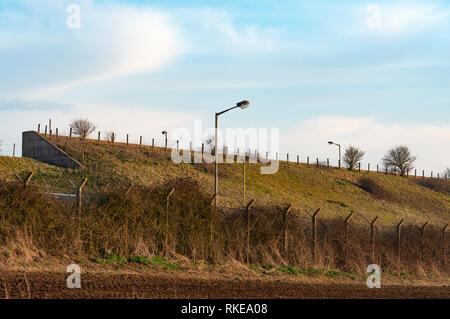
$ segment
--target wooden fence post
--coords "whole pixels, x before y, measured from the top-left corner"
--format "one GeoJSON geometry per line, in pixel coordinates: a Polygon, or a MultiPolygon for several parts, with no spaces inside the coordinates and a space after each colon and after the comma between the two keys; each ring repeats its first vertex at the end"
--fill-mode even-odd
{"type": "Polygon", "coordinates": [[[287,225],[288,219],[288,214],[290,211],[292,207],[292,204],[289,204],[287,208],[285,209],[284,214],[284,251],[287,257],[288,249],[288,223],[287,225]]]}
{"type": "Polygon", "coordinates": [[[287,165],[289,162],[289,153],[287,153],[287,165]]]}
{"type": "Polygon", "coordinates": [[[245,209],[246,213],[247,230],[246,243],[247,247],[246,250],[246,260],[247,264],[249,264],[250,250],[250,209],[254,203],[256,199],[252,199],[247,205],[245,209]]]}
{"type": "Polygon", "coordinates": [[[414,179],[415,178],[416,180],[417,176],[417,169],[415,169],[414,179]]]}
{"type": "Polygon", "coordinates": [[[307,158],[307,163],[309,166],[310,161],[309,160],[309,155],[307,158]]]}
{"type": "Polygon", "coordinates": [[[141,149],[142,145],[142,136],[140,136],[139,146],[141,149]]]}
{"type": "Polygon", "coordinates": [[[100,143],[101,136],[101,132],[99,130],[98,132],[97,143],[100,143]]]}
{"type": "Polygon", "coordinates": [[[318,169],[319,165],[319,160],[320,159],[316,158],[316,166],[318,169]]]}
{"type": "Polygon", "coordinates": [[[155,141],[153,137],[152,139],[152,147],[153,149],[155,145],[155,141]]]}
{"type": "Polygon", "coordinates": [[[420,229],[421,233],[421,256],[422,262],[424,259],[424,252],[425,246],[424,239],[425,227],[427,226],[428,222],[427,220],[422,226],[420,229]]]}
{"type": "Polygon", "coordinates": [[[379,173],[379,164],[377,164],[377,173],[379,173]]]}
{"type": "Polygon", "coordinates": [[[299,164],[299,155],[297,155],[297,164],[299,164]]]}
{"type": "Polygon", "coordinates": [[[40,134],[40,124],[38,124],[38,126],[37,133],[40,134]]]}
{"type": "Polygon", "coordinates": [[[71,140],[72,136],[72,128],[70,128],[69,137],[71,140]]]}
{"type": "Polygon", "coordinates": [[[201,154],[202,154],[202,158],[203,160],[204,152],[204,143],[202,143],[201,154]]]}
{"type": "Polygon", "coordinates": [[[165,255],[168,256],[168,242],[169,224],[169,201],[170,197],[173,193],[175,189],[173,187],[172,189],[166,198],[166,207],[165,226],[165,234],[164,247],[165,255]]]}
{"type": "Polygon", "coordinates": [[[126,137],[126,146],[130,145],[129,144],[129,134],[127,134],[126,137]]]}
{"type": "Polygon", "coordinates": [[[359,162],[358,165],[358,171],[361,172],[361,162],[359,162]]]}
{"type": "Polygon", "coordinates": [[[425,176],[425,173],[423,169],[422,173],[422,177],[424,180],[425,176]]]}
{"type": "Polygon", "coordinates": [[[370,172],[370,163],[368,163],[368,172],[370,172]]]}
{"type": "Polygon", "coordinates": [[[13,150],[12,157],[15,158],[15,153],[16,145],[17,144],[13,143],[13,150]]]}
{"type": "Polygon", "coordinates": [[[331,166],[329,164],[329,158],[327,158],[327,167],[331,166]]]}
{"type": "Polygon", "coordinates": [[[47,134],[47,124],[45,127],[44,135],[46,138],[47,134]]]}

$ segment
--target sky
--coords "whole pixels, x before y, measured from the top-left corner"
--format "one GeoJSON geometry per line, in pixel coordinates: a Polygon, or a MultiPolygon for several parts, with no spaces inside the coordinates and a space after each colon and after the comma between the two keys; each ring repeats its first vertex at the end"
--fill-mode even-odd
{"type": "Polygon", "coordinates": [[[234,105],[245,98],[251,102],[249,109],[235,110],[220,117],[220,128],[279,128],[279,154],[291,153],[291,159],[298,154],[303,162],[308,156],[337,163],[337,149],[327,144],[328,139],[346,146],[356,145],[366,152],[363,165],[379,163],[388,148],[398,145],[408,145],[417,158],[416,167],[421,170],[440,172],[450,165],[450,3],[445,1],[316,1],[282,0],[172,1],[28,0],[0,0],[0,135],[2,155],[11,155],[13,142],[20,156],[21,131],[36,130],[38,122],[43,127],[50,118],[61,133],[67,133],[70,120],[80,117],[90,119],[101,132],[115,131],[120,139],[127,134],[136,141],[141,134],[147,143],[154,137],[161,140],[161,130],[167,130],[170,134],[180,128],[192,129],[195,121],[201,120],[205,129],[214,126],[214,113],[234,105]]]}

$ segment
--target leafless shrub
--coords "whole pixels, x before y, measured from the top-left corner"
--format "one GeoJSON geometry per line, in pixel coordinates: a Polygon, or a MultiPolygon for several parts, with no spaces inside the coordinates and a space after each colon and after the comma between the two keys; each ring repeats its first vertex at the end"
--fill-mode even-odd
{"type": "Polygon", "coordinates": [[[413,164],[417,158],[416,156],[412,156],[410,151],[408,147],[404,145],[400,145],[402,146],[397,146],[392,148],[387,151],[382,160],[384,167],[389,171],[394,173],[398,173],[403,176],[412,169],[414,168],[413,164]]]}
{"type": "Polygon", "coordinates": [[[88,136],[96,129],[96,126],[91,122],[87,119],[83,119],[79,119],[71,120],[73,121],[69,125],[75,135],[77,135],[82,139],[84,140],[88,136]]]}
{"type": "Polygon", "coordinates": [[[415,181],[420,185],[431,189],[435,191],[447,194],[450,194],[450,181],[443,180],[439,179],[419,179],[415,181]]]}
{"type": "Polygon", "coordinates": [[[209,135],[204,141],[205,148],[205,152],[206,152],[212,155],[215,155],[215,138],[213,135],[209,135]]]}
{"type": "Polygon", "coordinates": [[[393,195],[378,184],[374,179],[368,177],[364,177],[359,179],[359,186],[364,190],[368,192],[374,196],[375,198],[379,199],[392,201],[393,199],[393,195]]]}
{"type": "Polygon", "coordinates": [[[358,148],[353,146],[349,146],[345,151],[343,159],[344,164],[348,167],[349,171],[355,169],[360,162],[364,156],[365,152],[364,152],[358,148]]]}

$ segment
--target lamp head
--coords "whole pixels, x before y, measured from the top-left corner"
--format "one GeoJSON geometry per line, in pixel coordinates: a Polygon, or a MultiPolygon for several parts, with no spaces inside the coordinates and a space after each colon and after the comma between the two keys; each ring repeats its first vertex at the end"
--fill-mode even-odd
{"type": "Polygon", "coordinates": [[[248,107],[250,103],[248,100],[244,100],[242,101],[237,103],[236,106],[242,108],[240,109],[244,109],[248,107]]]}
{"type": "Polygon", "coordinates": [[[328,141],[328,144],[332,145],[334,143],[332,141],[328,141]]]}

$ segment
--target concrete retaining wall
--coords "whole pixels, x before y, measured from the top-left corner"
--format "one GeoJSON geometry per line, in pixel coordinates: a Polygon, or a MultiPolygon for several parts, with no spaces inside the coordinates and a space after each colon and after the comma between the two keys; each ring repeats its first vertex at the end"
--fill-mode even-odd
{"type": "Polygon", "coordinates": [[[32,158],[39,161],[61,167],[76,169],[82,169],[83,165],[74,159],[58,147],[42,136],[36,132],[32,131],[27,131],[22,133],[22,157],[32,158]]]}

